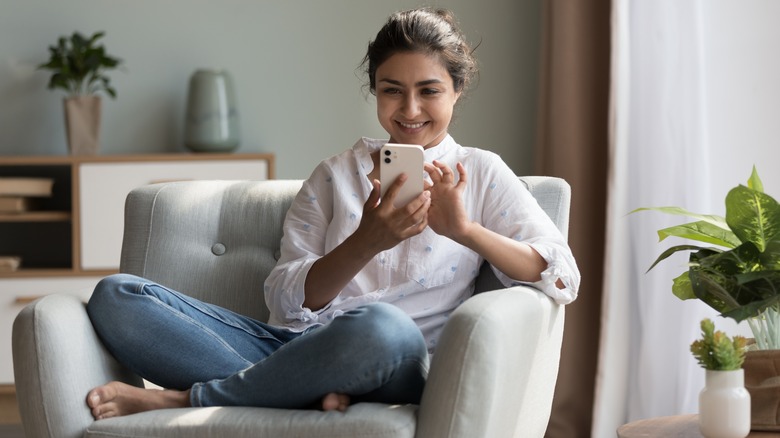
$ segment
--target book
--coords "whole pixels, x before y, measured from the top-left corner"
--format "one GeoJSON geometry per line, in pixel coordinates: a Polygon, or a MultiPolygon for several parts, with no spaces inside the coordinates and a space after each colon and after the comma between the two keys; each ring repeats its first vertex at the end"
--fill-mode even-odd
{"type": "Polygon", "coordinates": [[[33,199],[25,196],[0,196],[0,213],[20,213],[29,211],[33,209],[33,199]]]}
{"type": "Polygon", "coordinates": [[[0,256],[0,272],[12,272],[18,270],[21,263],[21,257],[15,256],[0,256]]]}
{"type": "Polygon", "coordinates": [[[47,197],[52,195],[52,190],[54,182],[52,178],[15,177],[14,177],[0,177],[0,196],[34,196],[47,197]]]}

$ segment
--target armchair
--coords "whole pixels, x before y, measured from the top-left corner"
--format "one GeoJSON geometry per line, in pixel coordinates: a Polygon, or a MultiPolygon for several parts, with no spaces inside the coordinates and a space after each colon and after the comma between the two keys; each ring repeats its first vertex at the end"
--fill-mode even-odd
{"type": "MultiPolygon", "coordinates": [[[[18,402],[27,437],[360,437],[542,437],[547,426],[558,369],[563,328],[564,308],[533,288],[519,286],[505,289],[485,266],[477,281],[478,294],[465,302],[452,315],[440,339],[420,406],[393,406],[366,402],[351,406],[346,413],[242,407],[224,407],[169,409],[94,421],[84,401],[89,389],[115,379],[141,386],[144,382],[117,363],[101,344],[79,299],[64,295],[49,295],[27,306],[15,320],[13,330],[13,356],[18,402]]],[[[262,291],[263,282],[277,260],[284,216],[301,185],[300,181],[192,181],[149,185],[128,194],[120,271],[145,277],[200,298],[263,320],[269,318],[262,291]]],[[[570,188],[564,180],[547,177],[522,177],[531,192],[564,234],[568,227],[570,188]]]]}

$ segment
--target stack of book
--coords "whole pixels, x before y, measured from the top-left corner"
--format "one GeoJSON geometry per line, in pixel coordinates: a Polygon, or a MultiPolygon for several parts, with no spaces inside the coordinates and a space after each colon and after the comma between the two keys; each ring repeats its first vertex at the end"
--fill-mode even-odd
{"type": "Polygon", "coordinates": [[[5,272],[12,272],[17,270],[20,266],[21,262],[21,258],[17,256],[0,256],[0,273],[5,272]]]}
{"type": "Polygon", "coordinates": [[[0,177],[0,214],[5,213],[21,213],[29,211],[34,208],[35,200],[42,197],[51,197],[54,181],[50,178],[10,177],[0,177]]]}
{"type": "MultiPolygon", "coordinates": [[[[0,177],[0,215],[21,214],[35,209],[36,200],[47,197],[51,197],[54,181],[50,178],[8,177],[0,177]]],[[[0,272],[11,272],[19,270],[22,260],[18,255],[0,255],[0,272]]]]}

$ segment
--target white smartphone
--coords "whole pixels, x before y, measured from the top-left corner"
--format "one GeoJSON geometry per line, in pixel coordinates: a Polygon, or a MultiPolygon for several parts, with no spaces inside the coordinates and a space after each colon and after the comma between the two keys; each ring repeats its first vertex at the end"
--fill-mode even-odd
{"type": "Polygon", "coordinates": [[[405,173],[408,178],[401,188],[395,199],[394,207],[403,207],[422,193],[424,186],[424,172],[423,167],[424,159],[423,148],[418,145],[406,145],[387,143],[380,149],[380,169],[381,197],[384,197],[386,191],[398,177],[401,173],[405,173]]]}

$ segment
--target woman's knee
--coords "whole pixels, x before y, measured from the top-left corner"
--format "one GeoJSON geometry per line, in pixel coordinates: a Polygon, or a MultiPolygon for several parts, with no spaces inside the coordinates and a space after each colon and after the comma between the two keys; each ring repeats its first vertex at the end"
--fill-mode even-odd
{"type": "Polygon", "coordinates": [[[139,284],[143,279],[133,275],[120,273],[108,276],[100,280],[95,287],[87,305],[88,312],[91,314],[107,306],[111,307],[117,305],[123,292],[124,293],[138,289],[132,285],[139,284]]]}
{"type": "Polygon", "coordinates": [[[350,330],[359,334],[364,342],[373,344],[384,349],[398,352],[403,351],[411,355],[427,356],[427,351],[424,339],[419,329],[410,316],[397,307],[386,303],[374,303],[348,312],[344,316],[349,315],[349,320],[342,320],[350,325],[350,330]]]}

